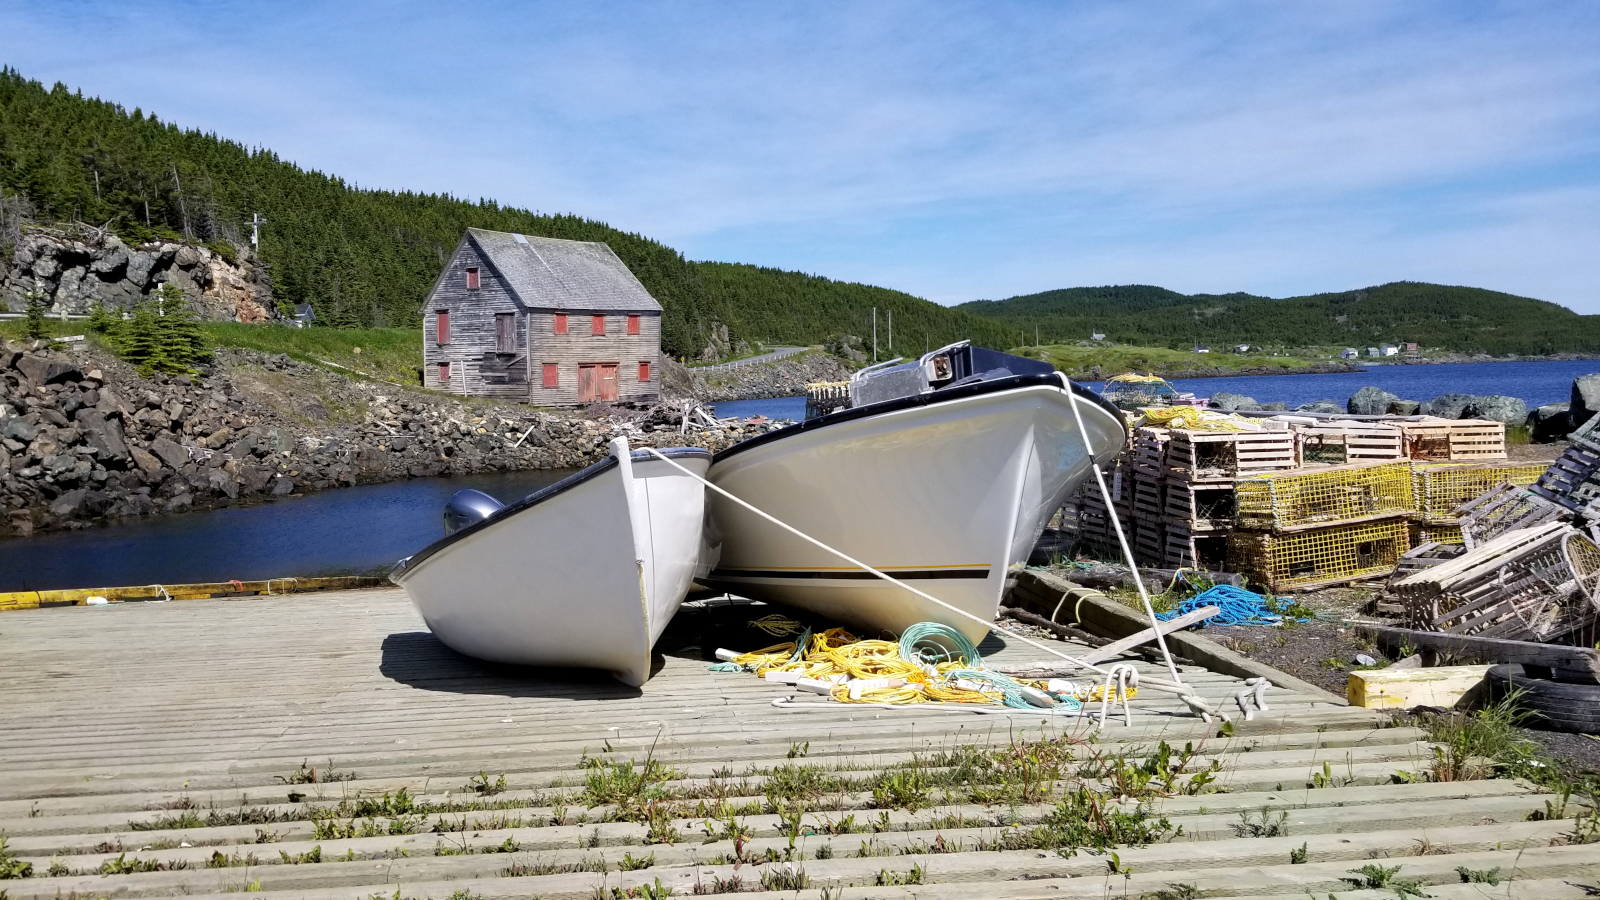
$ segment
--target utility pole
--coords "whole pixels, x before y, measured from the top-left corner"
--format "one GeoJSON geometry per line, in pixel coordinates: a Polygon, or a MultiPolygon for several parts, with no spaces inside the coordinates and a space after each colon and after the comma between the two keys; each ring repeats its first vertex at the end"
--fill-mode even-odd
{"type": "Polygon", "coordinates": [[[253,211],[251,223],[252,229],[252,239],[251,237],[252,250],[258,252],[259,248],[259,226],[266,224],[266,220],[260,217],[259,213],[253,211]]]}
{"type": "Polygon", "coordinates": [[[878,360],[877,337],[877,330],[876,307],[873,307],[872,311],[873,361],[875,364],[878,360]]]}

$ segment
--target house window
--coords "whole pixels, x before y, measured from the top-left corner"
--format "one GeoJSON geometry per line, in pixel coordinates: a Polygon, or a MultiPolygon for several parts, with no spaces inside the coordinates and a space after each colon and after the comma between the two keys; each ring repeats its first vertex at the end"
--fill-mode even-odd
{"type": "Polygon", "coordinates": [[[476,267],[470,267],[465,269],[466,283],[467,290],[478,290],[480,286],[479,269],[476,267]]]}
{"type": "Polygon", "coordinates": [[[650,373],[651,363],[648,361],[640,361],[638,365],[638,380],[641,382],[648,382],[650,379],[650,373]]]}
{"type": "Polygon", "coordinates": [[[594,335],[605,335],[605,316],[601,315],[593,315],[591,318],[591,333],[594,335]]]}
{"type": "Polygon", "coordinates": [[[554,319],[554,334],[568,334],[568,316],[565,314],[555,314],[554,319]]]}
{"type": "Polygon", "coordinates": [[[516,322],[514,313],[497,313],[495,317],[496,352],[506,354],[514,353],[516,349],[516,322]]]}
{"type": "Polygon", "coordinates": [[[450,372],[451,364],[448,362],[442,362],[437,364],[437,376],[439,383],[448,385],[450,381],[450,372]]]}
{"type": "Polygon", "coordinates": [[[632,335],[636,335],[640,334],[640,316],[636,315],[629,315],[627,318],[627,334],[632,335]]]}
{"type": "Polygon", "coordinates": [[[436,342],[441,345],[449,343],[449,310],[436,310],[437,319],[436,338],[436,342]]]}
{"type": "Polygon", "coordinates": [[[552,363],[543,363],[543,387],[548,388],[557,388],[559,385],[558,364],[552,363]]]}

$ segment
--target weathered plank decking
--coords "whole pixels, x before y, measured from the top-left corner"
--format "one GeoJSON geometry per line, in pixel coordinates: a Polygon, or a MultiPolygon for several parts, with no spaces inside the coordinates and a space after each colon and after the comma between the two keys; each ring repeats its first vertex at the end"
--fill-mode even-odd
{"type": "MultiPolygon", "coordinates": [[[[802,896],[865,897],[1134,897],[1192,884],[1197,896],[1393,897],[1393,891],[1355,891],[1344,878],[1374,857],[1426,882],[1432,897],[1582,897],[1600,881],[1600,855],[1593,846],[1561,846],[1572,821],[1528,821],[1549,799],[1517,781],[1390,784],[1397,770],[1426,771],[1431,752],[1415,729],[1391,727],[1377,714],[1282,691],[1270,693],[1271,710],[1225,736],[1184,713],[1170,696],[1149,691],[1136,698],[1134,726],[1112,725],[1083,755],[1190,742],[1221,765],[1218,793],[1162,798],[1158,810],[1184,829],[1174,840],[1118,851],[1122,875],[1101,854],[985,849],[1009,830],[1039,824],[1058,799],[984,806],[960,790],[881,810],[862,781],[815,800],[795,843],[797,862],[729,864],[736,847],[695,815],[674,820],[678,840],[651,845],[648,824],[600,821],[609,807],[587,809],[579,798],[583,755],[658,760],[677,770],[665,787],[689,796],[763,802],[763,776],[777,766],[816,766],[856,779],[940,751],[1090,733],[1084,720],[862,709],[780,710],[770,704],[784,689],[746,675],[711,674],[699,659],[672,657],[640,692],[598,676],[558,677],[486,667],[448,652],[431,637],[399,591],[43,610],[0,617],[0,827],[11,853],[34,864],[34,877],[2,882],[10,898],[209,895],[255,890],[306,898],[435,897],[593,897],[659,880],[680,896],[738,882],[749,892],[794,866],[810,880],[802,896]],[[422,802],[485,801],[508,808],[429,815],[409,822],[427,832],[390,834],[393,815],[312,821],[311,808],[392,796],[401,788],[422,802]],[[324,770],[330,762],[354,781],[285,784],[303,762],[324,770]],[[102,876],[99,868],[121,858],[160,862],[169,870],[102,876]],[[1502,885],[1461,884],[1456,867],[1501,870],[1502,885]],[[479,771],[507,780],[505,792],[481,797],[468,784],[479,771]],[[1250,823],[1282,812],[1278,836],[1249,837],[1250,823]],[[135,830],[188,812],[199,827],[135,830]],[[651,867],[619,872],[619,863],[653,855],[651,867]],[[909,876],[915,866],[923,885],[878,884],[909,876]],[[550,873],[508,877],[510,868],[550,873]],[[1307,862],[1290,864],[1303,844],[1307,862]]],[[[746,854],[784,853],[791,844],[782,820],[769,809],[744,815],[746,854]]],[[[1239,681],[1189,667],[1185,673],[1211,699],[1230,695],[1239,681]]],[[[1019,644],[992,655],[997,663],[1036,660],[1038,652],[1019,644]]]]}

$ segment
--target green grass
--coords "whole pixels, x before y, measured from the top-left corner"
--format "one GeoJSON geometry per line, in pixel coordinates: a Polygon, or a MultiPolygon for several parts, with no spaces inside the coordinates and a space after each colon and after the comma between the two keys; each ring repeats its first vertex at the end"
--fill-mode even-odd
{"type": "Polygon", "coordinates": [[[1020,355],[1047,360],[1070,375],[1088,376],[1094,366],[1100,366],[1100,377],[1132,372],[1161,375],[1165,373],[1188,371],[1203,367],[1237,371],[1249,368],[1272,368],[1291,369],[1300,368],[1329,360],[1295,356],[1270,356],[1251,354],[1242,355],[1222,350],[1200,355],[1187,350],[1173,350],[1159,347],[1111,346],[1046,345],[1038,347],[1021,348],[1011,351],[1020,355]]]}
{"type": "Polygon", "coordinates": [[[303,362],[329,362],[373,377],[408,385],[418,385],[422,357],[420,328],[339,329],[318,327],[296,328],[279,325],[255,325],[232,322],[210,322],[203,325],[205,333],[217,346],[249,349],[267,353],[284,354],[303,362]]]}

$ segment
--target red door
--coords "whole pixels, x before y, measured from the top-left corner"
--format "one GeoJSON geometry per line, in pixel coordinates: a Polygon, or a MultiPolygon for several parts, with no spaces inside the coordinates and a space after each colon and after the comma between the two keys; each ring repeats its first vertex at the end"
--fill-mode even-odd
{"type": "Polygon", "coordinates": [[[578,366],[578,401],[583,402],[616,401],[618,397],[618,389],[617,364],[583,364],[578,366]]]}

